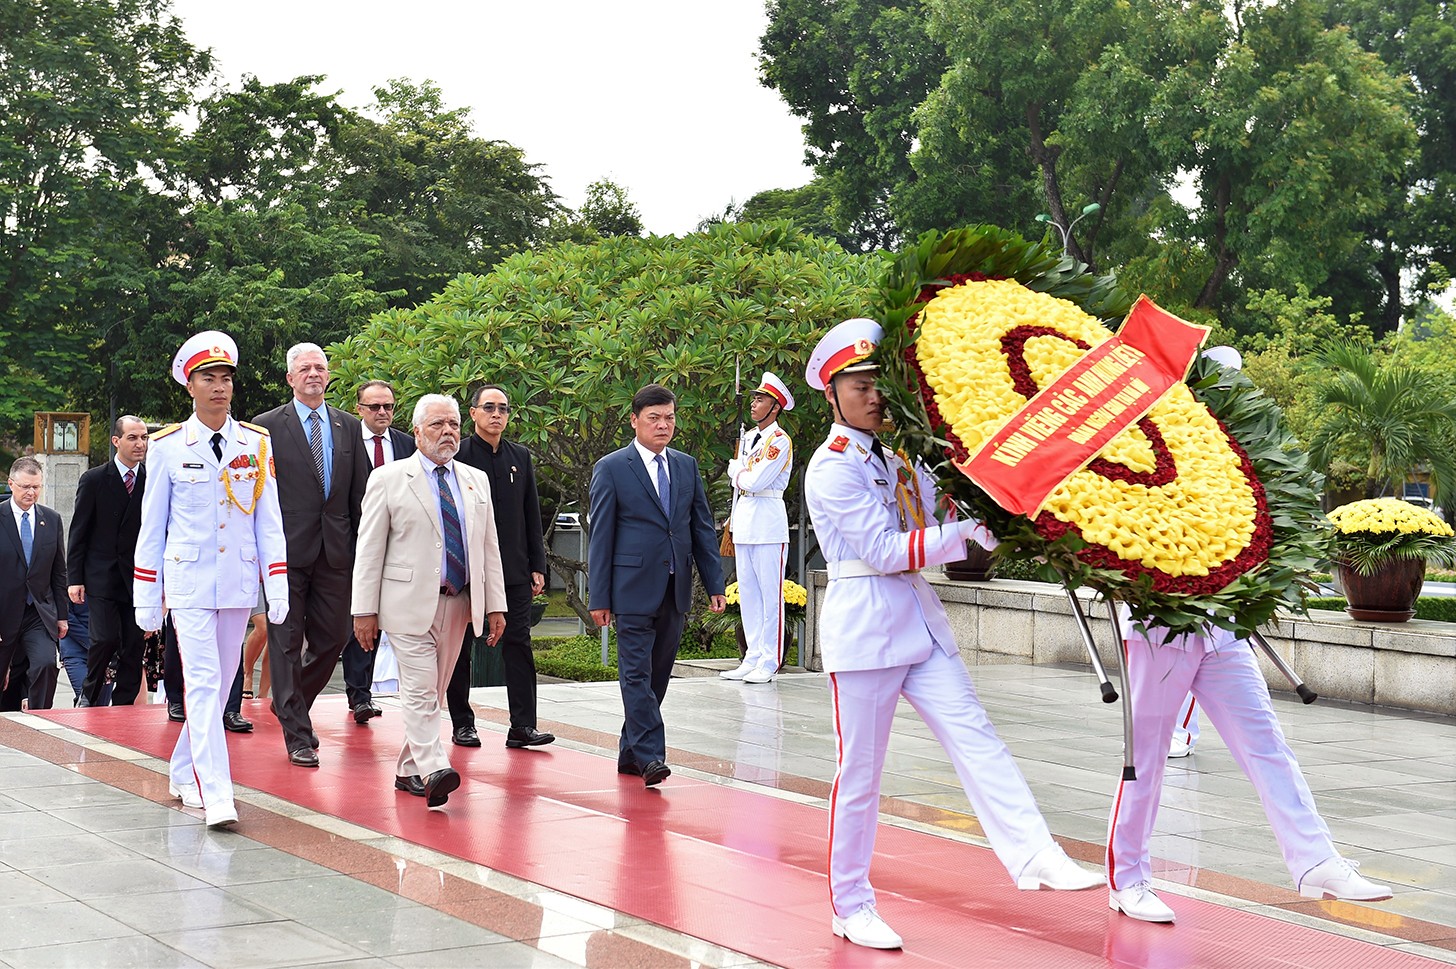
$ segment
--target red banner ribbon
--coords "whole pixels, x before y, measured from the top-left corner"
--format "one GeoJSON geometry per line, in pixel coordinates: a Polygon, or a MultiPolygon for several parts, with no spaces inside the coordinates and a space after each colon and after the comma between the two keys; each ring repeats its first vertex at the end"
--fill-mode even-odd
{"type": "Polygon", "coordinates": [[[1007,511],[1035,518],[1049,495],[1071,475],[1086,465],[1117,435],[1145,415],[1174,385],[1181,381],[1211,328],[1187,322],[1163,310],[1145,296],[1140,296],[1117,335],[1087,352],[1078,362],[1032,398],[958,468],[1007,511]]]}

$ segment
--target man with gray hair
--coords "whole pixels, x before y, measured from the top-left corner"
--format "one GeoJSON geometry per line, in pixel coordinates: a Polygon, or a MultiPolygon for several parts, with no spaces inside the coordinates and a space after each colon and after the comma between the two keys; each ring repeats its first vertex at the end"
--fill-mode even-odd
{"type": "Polygon", "coordinates": [[[440,734],[441,699],[449,682],[468,623],[494,647],[505,628],[506,593],[488,476],[454,460],[460,446],[460,411],[455,400],[434,393],[421,398],[412,415],[417,454],[377,467],[367,482],[352,589],[354,637],[365,651],[374,649],[381,629],[388,634],[398,663],[405,740],[396,765],[395,790],[425,798],[429,808],[442,806],[461,781],[451,764],[440,734]]]}
{"type": "Polygon", "coordinates": [[[363,447],[363,432],[357,418],[324,402],[330,373],[324,351],[313,343],[300,343],[288,349],[286,381],[295,393],[292,401],[259,415],[255,422],[271,431],[288,556],[289,610],[284,623],[269,625],[269,656],[274,711],[281,726],[290,763],[303,767],[318,767],[318,742],[310,717],[310,706],[329,681],[351,632],[347,605],[363,496],[370,468],[363,447]]]}
{"type": "Polygon", "coordinates": [[[6,683],[5,700],[0,709],[19,710],[22,698],[28,698],[30,710],[51,708],[57,682],[58,642],[67,635],[66,567],[60,514],[38,502],[43,486],[43,467],[34,457],[17,458],[9,470],[10,497],[0,503],[0,599],[0,682],[6,683]]]}

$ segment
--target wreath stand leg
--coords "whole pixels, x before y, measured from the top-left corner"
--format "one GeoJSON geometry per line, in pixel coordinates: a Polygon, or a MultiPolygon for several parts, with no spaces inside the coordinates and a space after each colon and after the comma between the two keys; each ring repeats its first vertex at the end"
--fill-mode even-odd
{"type": "Polygon", "coordinates": [[[1258,648],[1262,650],[1279,672],[1287,678],[1304,704],[1311,704],[1318,698],[1318,694],[1307,686],[1288,663],[1256,629],[1251,633],[1249,638],[1258,648]]]}
{"type": "MultiPolygon", "coordinates": [[[[1112,684],[1101,661],[1088,621],[1074,590],[1063,580],[1062,585],[1071,605],[1074,619],[1077,625],[1099,684],[1103,702],[1112,703],[1120,697],[1112,684]]],[[[1125,657],[1119,668],[1124,700],[1122,709],[1123,717],[1124,752],[1123,780],[1136,780],[1133,758],[1133,741],[1129,691],[1125,657]]],[[[1122,642],[1122,636],[1114,605],[1109,599],[1108,604],[1116,642],[1122,642]]]]}

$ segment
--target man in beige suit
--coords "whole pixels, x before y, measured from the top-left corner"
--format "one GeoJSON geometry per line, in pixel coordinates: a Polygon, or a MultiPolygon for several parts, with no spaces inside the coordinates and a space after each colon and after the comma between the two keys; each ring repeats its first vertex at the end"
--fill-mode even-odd
{"type": "Polygon", "coordinates": [[[460,783],[459,774],[451,768],[440,734],[440,702],[455,665],[467,622],[483,635],[493,647],[504,631],[506,606],[504,582],[488,477],[453,460],[460,444],[460,408],[450,397],[426,394],[412,412],[417,455],[384,465],[371,473],[365,493],[353,575],[352,606],[356,639],[364,650],[373,650],[381,627],[389,636],[398,661],[405,739],[396,770],[395,789],[426,798],[428,807],[442,806],[460,783]]]}

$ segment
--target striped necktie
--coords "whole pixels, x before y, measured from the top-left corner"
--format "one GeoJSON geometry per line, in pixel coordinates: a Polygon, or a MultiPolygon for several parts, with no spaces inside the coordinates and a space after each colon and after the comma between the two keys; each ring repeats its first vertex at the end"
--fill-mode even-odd
{"type": "Polygon", "coordinates": [[[324,454],[324,446],[322,438],[322,421],[317,411],[313,411],[308,416],[310,444],[321,487],[325,485],[324,454]]]}
{"type": "Polygon", "coordinates": [[[435,469],[438,485],[442,526],[445,549],[446,569],[443,583],[449,595],[458,595],[466,586],[465,553],[459,511],[446,477],[448,470],[445,466],[439,466],[435,469]]]}

